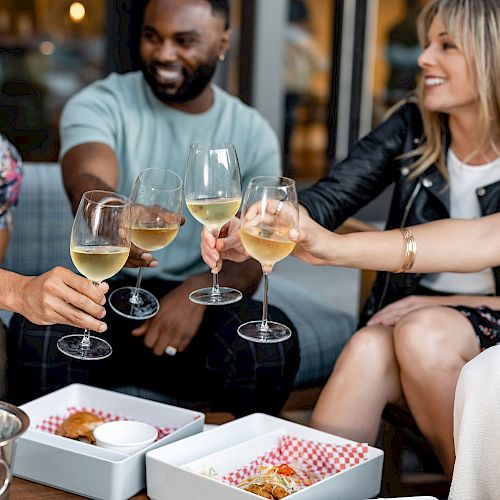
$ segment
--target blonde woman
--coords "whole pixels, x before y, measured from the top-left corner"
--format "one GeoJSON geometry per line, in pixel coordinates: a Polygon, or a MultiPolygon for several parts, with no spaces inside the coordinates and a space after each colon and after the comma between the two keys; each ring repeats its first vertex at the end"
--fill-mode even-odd
{"type": "MultiPolygon", "coordinates": [[[[405,229],[374,233],[359,233],[340,237],[326,230],[309,219],[299,233],[290,235],[296,242],[295,255],[306,262],[317,265],[331,265],[390,271],[398,270],[408,255],[407,272],[458,271],[464,273],[475,272],[490,267],[496,267],[500,262],[500,214],[496,213],[476,220],[444,220],[405,229]]],[[[500,364],[500,345],[495,345],[470,361],[461,370],[455,393],[454,416],[454,440],[456,457],[449,499],[455,500],[468,500],[473,499],[490,500],[497,499],[500,486],[498,471],[500,439],[497,430],[500,426],[500,374],[498,368],[500,364]]],[[[496,344],[500,336],[500,312],[479,306],[474,312],[481,335],[496,344]]]]}
{"type": "MultiPolygon", "coordinates": [[[[331,231],[389,185],[395,184],[387,228],[415,225],[446,218],[471,219],[498,212],[500,208],[500,21],[500,3],[496,0],[431,0],[420,15],[418,23],[422,51],[419,61],[422,71],[415,103],[408,102],[399,107],[386,121],[355,145],[346,159],[331,170],[328,176],[300,194],[302,224],[307,224],[309,217],[331,231]]],[[[387,403],[403,403],[408,406],[421,430],[433,445],[446,473],[451,476],[454,460],[452,432],[453,395],[462,365],[498,341],[483,334],[484,305],[490,313],[500,309],[500,299],[494,296],[500,285],[500,268],[486,269],[467,274],[439,273],[439,268],[422,273],[400,274],[406,270],[404,261],[400,269],[389,268],[378,276],[361,318],[362,327],[352,338],[342,353],[313,413],[312,425],[352,439],[374,443],[383,409],[387,403]]],[[[203,250],[207,263],[216,263],[218,254],[209,236],[204,234],[203,250]]],[[[216,248],[241,256],[234,247],[236,233],[231,231],[228,240],[220,239],[216,248]]]]}

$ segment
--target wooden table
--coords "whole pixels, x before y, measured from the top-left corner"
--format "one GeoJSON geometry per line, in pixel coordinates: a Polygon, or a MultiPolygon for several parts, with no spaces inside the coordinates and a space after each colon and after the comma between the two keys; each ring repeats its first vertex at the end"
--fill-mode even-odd
{"type": "MultiPolygon", "coordinates": [[[[72,500],[84,497],[53,488],[15,477],[14,476],[10,492],[10,498],[13,500],[72,500]]],[[[145,492],[142,492],[134,497],[131,497],[135,500],[147,500],[148,498],[145,492]]]]}
{"type": "MultiPolygon", "coordinates": [[[[70,493],[26,480],[15,477],[14,476],[10,492],[10,498],[13,500],[73,500],[79,498],[85,498],[78,495],[70,493]]],[[[205,423],[210,424],[221,424],[233,420],[234,416],[228,413],[206,413],[205,423]]],[[[145,490],[131,498],[134,500],[148,500],[145,490]]]]}

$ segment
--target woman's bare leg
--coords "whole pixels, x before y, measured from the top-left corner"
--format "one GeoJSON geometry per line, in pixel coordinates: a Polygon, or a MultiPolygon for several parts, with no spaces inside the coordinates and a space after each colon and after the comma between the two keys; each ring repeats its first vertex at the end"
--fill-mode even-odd
{"type": "Polygon", "coordinates": [[[419,428],[434,447],[447,475],[451,478],[455,457],[453,442],[453,405],[456,385],[460,371],[466,362],[480,353],[479,343],[471,324],[460,312],[448,307],[433,307],[420,309],[407,315],[398,322],[394,330],[394,342],[396,355],[400,370],[401,383],[406,401],[419,428]]]}
{"type": "Polygon", "coordinates": [[[311,425],[315,427],[352,440],[374,444],[378,431],[382,412],[386,404],[396,402],[401,399],[401,389],[399,379],[399,369],[396,361],[393,343],[393,327],[373,326],[363,328],[352,337],[337,360],[334,370],[322,392],[311,418],[311,425]]]}

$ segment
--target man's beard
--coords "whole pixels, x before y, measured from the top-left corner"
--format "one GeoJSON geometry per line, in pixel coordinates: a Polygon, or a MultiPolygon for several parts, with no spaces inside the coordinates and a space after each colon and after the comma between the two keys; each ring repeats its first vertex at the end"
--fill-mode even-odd
{"type": "Polygon", "coordinates": [[[185,68],[181,69],[184,78],[182,83],[175,93],[169,93],[166,89],[167,86],[156,81],[155,76],[155,71],[156,67],[160,67],[168,69],[168,65],[161,65],[154,63],[147,66],[143,63],[141,69],[145,78],[153,93],[159,100],[166,104],[172,104],[189,102],[199,96],[209,84],[216,70],[217,62],[198,66],[194,72],[189,74],[185,68]]]}

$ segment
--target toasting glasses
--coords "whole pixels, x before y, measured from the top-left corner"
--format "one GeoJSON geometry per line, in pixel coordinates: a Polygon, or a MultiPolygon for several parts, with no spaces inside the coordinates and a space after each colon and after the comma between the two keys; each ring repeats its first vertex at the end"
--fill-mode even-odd
{"type": "MultiPolygon", "coordinates": [[[[234,144],[218,144],[202,143],[191,145],[189,152],[186,166],[184,187],[186,204],[193,217],[205,226],[216,239],[223,225],[231,219],[238,211],[241,201],[241,178],[238,160],[234,144]]],[[[243,295],[236,289],[219,286],[218,273],[212,274],[213,283],[212,287],[200,289],[192,292],[188,298],[195,303],[207,305],[222,305],[229,304],[239,301],[243,295]]]]}
{"type": "Polygon", "coordinates": [[[268,296],[269,278],[275,263],[283,259],[291,253],[294,248],[295,244],[288,236],[290,229],[298,227],[298,205],[296,188],[293,180],[282,177],[256,177],[250,181],[242,206],[240,235],[242,243],[248,253],[255,259],[261,263],[264,277],[264,295],[262,320],[244,323],[238,329],[238,334],[247,340],[263,343],[272,343],[287,340],[291,335],[291,330],[286,326],[278,322],[268,321],[268,296]]]}
{"type": "MultiPolygon", "coordinates": [[[[101,191],[86,191],[82,197],[73,223],[70,246],[70,252],[73,263],[80,273],[89,279],[96,285],[116,274],[123,266],[127,260],[130,249],[130,204],[128,198],[113,192],[101,191]]],[[[65,336],[59,339],[57,345],[60,351],[73,358],[84,360],[97,360],[106,358],[112,353],[112,349],[108,342],[100,338],[90,335],[90,331],[85,329],[83,335],[77,334],[65,336]]]]}
{"type": "MultiPolygon", "coordinates": [[[[169,245],[177,236],[181,222],[182,214],[182,179],[172,171],[158,168],[149,168],[140,172],[134,184],[130,198],[132,204],[131,211],[131,240],[134,245],[149,252],[161,249],[169,245]]],[[[130,319],[147,319],[156,315],[159,309],[159,302],[153,294],[140,287],[144,268],[140,267],[135,287],[123,287],[113,291],[109,298],[110,305],[115,312],[130,319]]]]}

